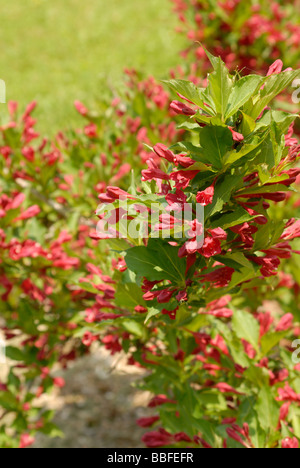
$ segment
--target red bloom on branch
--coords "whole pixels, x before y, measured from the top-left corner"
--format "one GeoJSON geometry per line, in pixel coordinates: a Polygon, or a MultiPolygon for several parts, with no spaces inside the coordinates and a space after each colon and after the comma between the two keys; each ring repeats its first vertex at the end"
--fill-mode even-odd
{"type": "Polygon", "coordinates": [[[98,128],[97,130],[97,125],[93,123],[88,124],[90,125],[85,126],[84,131],[85,135],[89,138],[96,138],[98,134],[97,135],[98,128]]]}
{"type": "Polygon", "coordinates": [[[235,131],[234,130],[232,127],[228,127],[232,134],[233,140],[240,143],[244,141],[244,136],[242,134],[235,131]]]}
{"type": "Polygon", "coordinates": [[[170,103],[170,108],[174,113],[189,116],[193,116],[197,112],[190,107],[179,101],[172,101],[171,105],[170,103]]]}
{"type": "Polygon", "coordinates": [[[160,143],[158,144],[156,144],[153,148],[154,152],[160,157],[172,163],[174,163],[175,157],[174,153],[173,153],[164,145],[160,143]]]}
{"type": "Polygon", "coordinates": [[[204,256],[204,257],[209,258],[216,255],[220,255],[222,252],[220,240],[208,237],[206,237],[204,241],[203,247],[199,250],[199,253],[204,256]]]}
{"type": "Polygon", "coordinates": [[[86,116],[88,114],[88,110],[87,109],[80,101],[76,100],[74,103],[74,105],[76,109],[82,116],[86,116]]]}
{"type": "Polygon", "coordinates": [[[186,189],[189,185],[190,181],[200,172],[198,171],[187,171],[182,170],[175,172],[171,173],[170,178],[170,179],[174,181],[176,189],[186,189]]]}
{"type": "Polygon", "coordinates": [[[169,180],[170,176],[162,171],[156,164],[153,159],[151,159],[147,161],[148,166],[148,170],[142,170],[142,181],[149,181],[157,179],[164,180],[169,180]]]}
{"type": "Polygon", "coordinates": [[[294,438],[285,438],[282,442],[281,444],[282,448],[287,449],[295,449],[299,448],[299,443],[296,437],[292,437],[294,438]]]}
{"type": "Polygon", "coordinates": [[[19,447],[21,449],[23,449],[32,446],[35,441],[34,437],[30,436],[30,434],[22,434],[21,437],[19,447]]]}
{"type": "Polygon", "coordinates": [[[166,395],[162,394],[158,395],[157,395],[149,402],[148,406],[149,408],[153,408],[159,406],[160,406],[166,403],[176,404],[177,402],[174,400],[169,399],[166,395]]]}
{"type": "Polygon", "coordinates": [[[215,187],[211,186],[201,192],[198,192],[196,198],[197,203],[203,206],[206,206],[212,203],[213,202],[214,192],[214,188],[215,187]]]}
{"type": "Polygon", "coordinates": [[[158,294],[157,299],[158,303],[169,303],[171,299],[174,294],[174,289],[173,291],[169,290],[166,289],[166,290],[159,291],[159,296],[158,294]]]}
{"type": "Polygon", "coordinates": [[[287,224],[287,228],[286,229],[283,233],[281,237],[281,238],[287,240],[291,240],[300,237],[300,220],[294,221],[296,220],[292,220],[287,224]]]}
{"type": "Polygon", "coordinates": [[[154,417],[142,418],[141,418],[136,421],[138,425],[139,426],[143,428],[151,427],[155,422],[159,421],[160,417],[158,416],[152,416],[154,417]]]}
{"type": "Polygon", "coordinates": [[[277,74],[281,73],[281,72],[283,68],[283,64],[282,60],[278,59],[270,66],[268,72],[267,71],[267,76],[269,76],[273,74],[277,74]]]}
{"type": "Polygon", "coordinates": [[[294,316],[290,313],[288,313],[283,316],[277,326],[276,329],[277,332],[281,331],[285,331],[289,329],[293,326],[294,316]]]}
{"type": "Polygon", "coordinates": [[[169,445],[171,445],[174,441],[173,436],[169,433],[163,429],[159,429],[158,431],[155,431],[147,433],[142,437],[142,441],[144,442],[146,446],[150,448],[163,447],[169,445]]]}
{"type": "Polygon", "coordinates": [[[180,212],[184,209],[184,206],[187,200],[187,197],[181,190],[177,189],[175,194],[167,194],[165,198],[170,208],[167,210],[171,211],[180,212]]]}
{"type": "Polygon", "coordinates": [[[26,220],[34,217],[38,215],[40,212],[41,211],[39,206],[38,205],[34,205],[32,206],[23,212],[23,213],[13,220],[13,222],[16,222],[22,220],[26,220]]]}

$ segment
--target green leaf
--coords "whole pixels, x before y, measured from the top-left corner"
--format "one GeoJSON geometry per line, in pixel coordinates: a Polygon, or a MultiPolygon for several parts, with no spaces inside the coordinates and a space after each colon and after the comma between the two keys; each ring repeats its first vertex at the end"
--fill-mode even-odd
{"type": "Polygon", "coordinates": [[[269,110],[264,113],[264,114],[261,119],[257,122],[257,126],[256,128],[257,130],[262,127],[269,127],[272,121],[276,123],[282,134],[286,134],[290,126],[295,120],[295,119],[299,117],[298,114],[293,114],[281,111],[269,110]]]}
{"type": "Polygon", "coordinates": [[[242,117],[243,115],[241,126],[241,133],[246,137],[254,131],[256,127],[256,121],[246,114],[242,112],[242,117]]]}
{"type": "Polygon", "coordinates": [[[258,322],[250,313],[241,310],[234,311],[233,322],[233,329],[236,334],[238,338],[243,339],[250,343],[257,351],[258,347],[258,343],[259,339],[260,327],[258,322]]]}
{"type": "Polygon", "coordinates": [[[147,247],[142,246],[130,248],[126,253],[125,260],[129,269],[151,281],[158,281],[168,279],[177,284],[185,282],[185,278],[186,260],[178,258],[178,248],[170,246],[168,243],[158,239],[150,239],[147,247]]]}
{"type": "Polygon", "coordinates": [[[242,266],[243,267],[253,271],[253,266],[251,262],[245,257],[245,255],[240,252],[230,253],[232,252],[227,252],[226,255],[215,256],[215,260],[225,265],[235,269],[236,270],[240,271],[242,266]]]}
{"type": "Polygon", "coordinates": [[[255,409],[257,413],[259,422],[262,429],[267,433],[271,432],[275,430],[278,423],[279,417],[279,408],[272,393],[271,387],[265,386],[259,391],[257,402],[255,406],[255,409]]]}
{"type": "Polygon", "coordinates": [[[243,376],[257,387],[264,387],[262,386],[268,385],[270,377],[269,378],[269,373],[267,369],[255,366],[256,365],[252,365],[244,372],[243,376]]]}
{"type": "Polygon", "coordinates": [[[196,86],[196,85],[189,81],[183,80],[167,80],[169,81],[164,81],[171,89],[187,98],[188,99],[196,105],[202,108],[205,107],[203,103],[203,89],[196,86]]]}
{"type": "Polygon", "coordinates": [[[269,77],[266,82],[264,89],[260,91],[259,95],[258,95],[253,107],[252,108],[252,103],[248,103],[248,109],[245,109],[245,112],[255,120],[258,118],[261,113],[269,103],[294,81],[295,79],[300,77],[300,70],[295,71],[286,71],[279,74],[274,74],[269,77]]]}
{"type": "Polygon", "coordinates": [[[284,136],[278,129],[276,123],[272,121],[270,125],[270,132],[264,142],[263,146],[263,150],[260,156],[259,160],[259,164],[266,164],[268,169],[272,169],[279,164],[280,160],[282,159],[282,155],[285,148],[285,140],[284,136]]]}
{"type": "Polygon", "coordinates": [[[284,331],[282,332],[278,332],[268,333],[264,335],[261,339],[261,351],[264,356],[268,354],[270,350],[271,350],[280,343],[280,341],[286,337],[286,332],[284,331]]]}
{"type": "Polygon", "coordinates": [[[206,164],[210,164],[212,163],[210,159],[205,153],[202,147],[196,146],[189,142],[180,142],[175,144],[170,147],[171,150],[177,150],[187,152],[191,157],[191,158],[195,160],[206,164]]]}
{"type": "Polygon", "coordinates": [[[223,163],[227,166],[231,166],[234,163],[242,158],[242,157],[247,156],[247,160],[251,160],[255,158],[255,156],[260,155],[262,151],[262,146],[264,142],[268,135],[268,132],[265,132],[263,135],[257,136],[251,140],[251,143],[246,143],[240,148],[236,150],[229,152],[225,155],[223,163]]]}
{"type": "Polygon", "coordinates": [[[252,215],[251,217],[248,212],[241,207],[238,207],[234,212],[230,213],[226,213],[220,216],[217,220],[213,221],[209,227],[211,229],[215,228],[220,227],[225,230],[229,228],[243,223],[248,221],[252,219],[252,215]]]}
{"type": "Polygon", "coordinates": [[[211,164],[217,168],[221,169],[222,165],[222,160],[225,155],[233,145],[232,135],[228,127],[222,126],[218,126],[210,125],[203,128],[200,133],[200,144],[206,157],[211,164]]]}
{"type": "Polygon", "coordinates": [[[223,179],[216,184],[215,191],[213,199],[213,203],[205,207],[205,219],[221,211],[225,203],[226,203],[230,200],[232,192],[237,190],[237,188],[242,180],[243,180],[243,176],[239,175],[226,175],[223,179]]]}
{"type": "Polygon", "coordinates": [[[49,422],[45,424],[42,429],[39,430],[44,434],[51,438],[64,438],[64,433],[54,424],[50,422],[49,422]]]}
{"type": "Polygon", "coordinates": [[[141,339],[146,337],[146,330],[143,324],[140,323],[135,320],[125,319],[127,320],[122,321],[122,324],[125,329],[125,330],[141,339]]]}
{"type": "Polygon", "coordinates": [[[151,319],[152,318],[160,314],[161,312],[160,310],[153,307],[149,309],[144,323],[148,323],[151,319]]]}
{"type": "Polygon", "coordinates": [[[115,297],[115,302],[117,306],[129,308],[133,308],[137,306],[137,305],[146,306],[146,304],[143,298],[143,294],[140,287],[133,283],[128,283],[124,284],[120,283],[118,285],[115,297]]]}
{"type": "Polygon", "coordinates": [[[6,357],[9,359],[16,361],[23,361],[25,360],[25,356],[24,352],[17,348],[10,346],[9,345],[6,349],[6,357]]]}
{"type": "Polygon", "coordinates": [[[208,86],[205,91],[205,97],[208,102],[213,108],[216,113],[221,115],[223,121],[228,105],[229,98],[233,85],[233,81],[229,74],[229,72],[224,63],[220,58],[214,58],[214,72],[208,75],[208,86]]]}
{"type": "Polygon", "coordinates": [[[254,268],[254,265],[253,268],[242,268],[240,271],[236,271],[233,273],[231,281],[228,287],[230,290],[235,288],[235,287],[251,280],[257,276],[257,269],[254,268]]]}
{"type": "Polygon", "coordinates": [[[11,411],[15,410],[18,406],[19,404],[15,396],[12,394],[8,392],[0,392],[0,407],[4,408],[6,410],[11,411]]]}
{"type": "Polygon", "coordinates": [[[251,97],[255,93],[256,93],[266,79],[266,78],[256,75],[249,75],[242,78],[235,83],[228,100],[228,105],[226,110],[225,119],[227,120],[235,114],[251,97]]]}

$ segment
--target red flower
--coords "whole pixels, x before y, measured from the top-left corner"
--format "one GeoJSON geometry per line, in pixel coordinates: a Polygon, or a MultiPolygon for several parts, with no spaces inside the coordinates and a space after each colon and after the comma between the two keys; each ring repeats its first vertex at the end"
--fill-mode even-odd
{"type": "Polygon", "coordinates": [[[76,100],[74,103],[74,105],[76,109],[82,116],[86,116],[88,114],[88,110],[87,109],[80,101],[76,100]]]}
{"type": "Polygon", "coordinates": [[[97,125],[93,123],[88,124],[90,125],[85,126],[84,131],[85,135],[90,138],[96,138],[97,136],[97,125]]]}
{"type": "Polygon", "coordinates": [[[242,134],[235,131],[234,130],[232,127],[228,127],[232,134],[233,140],[240,143],[244,141],[244,136],[242,134]]]}
{"type": "Polygon", "coordinates": [[[172,102],[170,105],[170,109],[177,114],[191,116],[195,115],[196,111],[195,111],[191,108],[183,103],[179,101],[172,101],[172,102]]]}
{"type": "Polygon", "coordinates": [[[246,447],[248,447],[244,440],[241,437],[235,430],[231,428],[227,428],[226,431],[229,437],[231,438],[242,445],[246,447]]]}
{"type": "Polygon", "coordinates": [[[147,312],[148,310],[148,309],[142,306],[138,305],[139,306],[136,306],[134,310],[138,313],[141,313],[142,314],[147,312]]]}
{"type": "Polygon", "coordinates": [[[149,402],[148,406],[149,408],[153,408],[159,406],[160,406],[166,403],[176,404],[176,401],[169,399],[166,395],[160,394],[161,395],[157,395],[149,402]]]}
{"type": "Polygon", "coordinates": [[[167,194],[165,198],[170,207],[169,211],[181,212],[184,208],[184,206],[187,200],[187,197],[181,190],[177,189],[175,194],[167,194]]]}
{"type": "Polygon", "coordinates": [[[281,73],[283,67],[283,63],[282,60],[278,59],[271,65],[268,71],[267,76],[269,76],[273,74],[277,74],[281,73]]]}
{"type": "Polygon", "coordinates": [[[227,286],[230,282],[233,274],[235,270],[229,267],[221,267],[223,268],[218,268],[214,271],[208,274],[202,276],[202,281],[213,283],[215,287],[223,287],[227,286]]]}
{"type": "Polygon", "coordinates": [[[278,391],[279,396],[275,399],[278,401],[298,402],[300,402],[300,394],[296,394],[296,392],[286,383],[284,387],[285,388],[279,388],[278,391]]]}
{"type": "Polygon", "coordinates": [[[25,158],[30,162],[33,162],[35,157],[35,153],[33,148],[29,146],[30,147],[25,147],[22,149],[22,153],[25,158]]]}
{"type": "Polygon", "coordinates": [[[222,393],[230,393],[238,395],[241,395],[241,393],[237,391],[232,387],[226,383],[225,382],[221,382],[217,384],[216,383],[215,388],[216,388],[222,393]]]}
{"type": "Polygon", "coordinates": [[[268,312],[264,312],[266,313],[261,313],[256,316],[258,317],[256,317],[260,324],[260,338],[266,334],[269,330],[274,320],[270,313],[268,312]]]}
{"type": "Polygon", "coordinates": [[[159,294],[157,298],[158,303],[169,303],[174,293],[174,291],[171,291],[166,289],[166,290],[159,291],[159,294]]]}
{"type": "Polygon", "coordinates": [[[179,164],[181,166],[185,168],[188,168],[194,164],[195,164],[196,161],[187,156],[181,155],[176,155],[174,159],[175,164],[179,164]]]}
{"type": "Polygon", "coordinates": [[[170,162],[173,163],[174,163],[175,157],[175,155],[164,145],[160,143],[154,146],[153,149],[158,156],[165,159],[170,162]]]}
{"type": "Polygon", "coordinates": [[[185,433],[183,432],[179,432],[174,435],[174,438],[176,442],[186,442],[191,443],[192,441],[190,437],[185,433]]]}
{"type": "Polygon", "coordinates": [[[65,380],[62,378],[58,377],[53,379],[53,383],[56,387],[60,388],[63,388],[65,385],[65,380]]]}
{"type": "Polygon", "coordinates": [[[280,260],[275,256],[269,256],[261,257],[249,256],[249,259],[255,262],[256,264],[261,265],[261,273],[264,277],[268,277],[273,276],[277,274],[277,270],[280,264],[280,260]]]}
{"type": "Polygon", "coordinates": [[[289,412],[289,407],[290,409],[291,402],[286,402],[281,406],[280,410],[279,423],[282,421],[285,421],[287,419],[289,412]]]}
{"type": "Polygon", "coordinates": [[[170,179],[174,181],[176,189],[186,189],[189,185],[190,181],[200,172],[198,171],[187,171],[182,170],[175,172],[171,173],[170,178],[170,179]]]}
{"type": "Polygon", "coordinates": [[[34,437],[33,437],[28,434],[22,434],[21,436],[19,448],[23,449],[28,447],[32,445],[35,441],[34,437]]]}
{"type": "Polygon", "coordinates": [[[132,170],[131,165],[128,163],[126,163],[122,165],[118,171],[117,174],[115,174],[111,180],[114,182],[116,182],[119,180],[120,180],[132,170]]]}
{"type": "Polygon", "coordinates": [[[204,311],[203,314],[207,314],[212,315],[219,318],[231,318],[233,315],[233,311],[227,308],[220,308],[218,309],[208,311],[204,311]]]}
{"type": "Polygon", "coordinates": [[[199,253],[203,255],[204,257],[209,258],[216,255],[220,255],[222,252],[220,241],[219,239],[209,238],[211,237],[206,237],[204,241],[203,247],[199,250],[199,253]]]}
{"type": "Polygon", "coordinates": [[[161,447],[165,446],[170,445],[173,443],[173,436],[169,433],[163,429],[159,429],[158,431],[155,431],[147,433],[142,437],[142,441],[144,442],[147,447],[152,448],[161,447]]]}
{"type": "Polygon", "coordinates": [[[94,335],[90,332],[88,331],[84,333],[82,340],[82,342],[85,346],[90,347],[94,341],[97,341],[98,337],[94,335]]]}
{"type": "Polygon", "coordinates": [[[175,308],[176,309],[170,311],[170,310],[163,309],[162,312],[163,315],[168,315],[171,320],[175,320],[176,318],[176,316],[177,310],[180,308],[179,307],[175,308]]]}
{"type": "Polygon", "coordinates": [[[8,110],[11,117],[13,118],[18,109],[18,102],[14,101],[9,101],[8,104],[8,110]]]}
{"type": "Polygon", "coordinates": [[[30,103],[29,103],[25,110],[25,111],[22,117],[22,120],[25,121],[30,115],[36,107],[38,102],[34,101],[30,103]]]}
{"type": "Polygon", "coordinates": [[[158,168],[153,159],[151,159],[147,161],[148,166],[148,170],[142,170],[142,181],[149,181],[157,179],[164,180],[169,180],[170,176],[162,171],[162,170],[158,168]]]}
{"type": "Polygon", "coordinates": [[[105,344],[105,348],[110,351],[111,351],[112,356],[113,355],[121,351],[122,351],[122,347],[119,342],[119,339],[117,335],[108,335],[102,338],[102,342],[105,344]]]}
{"type": "Polygon", "coordinates": [[[33,205],[23,212],[23,213],[13,220],[13,222],[16,222],[22,220],[26,220],[34,217],[38,215],[40,212],[41,211],[38,205],[33,205]]]}
{"type": "Polygon", "coordinates": [[[277,332],[281,331],[285,331],[289,329],[293,326],[294,316],[290,313],[288,313],[283,316],[277,326],[276,329],[277,332]]]}
{"type": "Polygon", "coordinates": [[[25,194],[24,193],[20,193],[16,195],[13,200],[8,206],[8,210],[9,208],[11,210],[16,209],[24,202],[25,198],[25,194]]]}
{"type": "Polygon", "coordinates": [[[287,228],[282,235],[281,238],[287,240],[292,240],[292,239],[300,237],[300,220],[294,221],[296,220],[292,220],[290,221],[292,222],[288,223],[287,228]]]}
{"type": "Polygon", "coordinates": [[[138,425],[143,428],[151,427],[154,423],[158,421],[161,418],[158,416],[152,416],[154,417],[142,418],[138,419],[137,422],[138,425]]]}
{"type": "Polygon", "coordinates": [[[287,449],[294,449],[299,448],[299,443],[296,437],[290,438],[286,437],[288,438],[283,439],[281,444],[282,448],[287,449]]]}
{"type": "Polygon", "coordinates": [[[212,229],[208,229],[208,233],[212,236],[212,238],[216,239],[225,240],[227,239],[227,234],[223,229],[219,227],[219,228],[212,229]]]}
{"type": "Polygon", "coordinates": [[[215,187],[211,186],[201,192],[198,192],[196,198],[197,203],[203,206],[206,206],[212,203],[213,202],[214,192],[214,188],[215,187]]]}

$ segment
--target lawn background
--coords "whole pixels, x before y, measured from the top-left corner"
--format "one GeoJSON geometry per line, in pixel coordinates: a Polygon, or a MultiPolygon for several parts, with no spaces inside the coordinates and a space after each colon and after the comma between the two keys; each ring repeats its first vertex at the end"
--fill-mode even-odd
{"type": "Polygon", "coordinates": [[[39,106],[36,115],[39,120],[39,129],[51,136],[59,129],[75,125],[80,122],[73,108],[75,98],[90,103],[103,92],[108,83],[117,84],[122,81],[123,68],[134,67],[159,79],[164,77],[170,68],[180,63],[178,53],[183,44],[181,39],[175,31],[176,17],[171,11],[172,7],[171,0],[0,0],[1,21],[0,32],[1,49],[0,62],[0,78],[6,82],[7,90],[7,100],[17,100],[23,106],[33,99],[38,100],[39,106]]]}

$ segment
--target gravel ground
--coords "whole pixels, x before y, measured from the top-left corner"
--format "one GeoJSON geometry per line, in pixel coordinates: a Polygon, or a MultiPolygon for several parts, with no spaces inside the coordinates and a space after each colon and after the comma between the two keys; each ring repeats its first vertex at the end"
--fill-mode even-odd
{"type": "Polygon", "coordinates": [[[136,425],[136,418],[151,415],[146,407],[150,399],[150,394],[135,389],[132,384],[142,378],[144,372],[132,366],[127,366],[124,358],[113,358],[102,350],[80,360],[73,367],[61,374],[66,379],[66,385],[60,392],[45,399],[45,403],[48,408],[57,410],[54,422],[65,434],[64,438],[50,439],[42,435],[38,435],[34,448],[132,448],[145,447],[140,440],[145,431],[136,425]]]}

